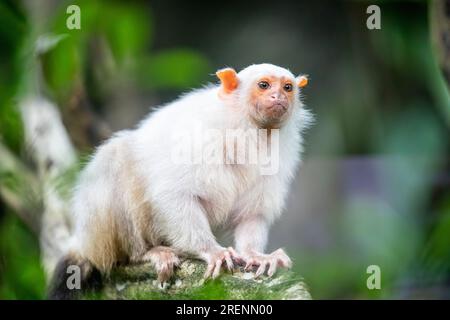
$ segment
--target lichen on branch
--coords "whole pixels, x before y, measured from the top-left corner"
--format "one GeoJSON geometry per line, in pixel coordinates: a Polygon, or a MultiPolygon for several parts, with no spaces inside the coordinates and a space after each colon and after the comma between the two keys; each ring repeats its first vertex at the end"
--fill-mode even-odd
{"type": "Polygon", "coordinates": [[[183,261],[169,282],[162,285],[158,282],[156,273],[150,264],[128,265],[116,268],[109,277],[104,280],[104,288],[94,297],[100,299],[222,299],[239,300],[270,299],[309,300],[311,297],[303,279],[291,271],[280,270],[273,278],[265,277],[254,279],[254,272],[244,272],[241,268],[233,273],[225,273],[215,280],[204,280],[205,264],[196,260],[188,259],[183,261]]]}

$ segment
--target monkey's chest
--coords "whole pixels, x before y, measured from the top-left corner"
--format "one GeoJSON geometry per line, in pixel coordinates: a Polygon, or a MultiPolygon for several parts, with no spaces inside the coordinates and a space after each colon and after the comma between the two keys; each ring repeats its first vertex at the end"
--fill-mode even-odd
{"type": "Polygon", "coordinates": [[[205,186],[206,193],[199,199],[208,217],[211,226],[216,227],[225,226],[233,223],[233,219],[237,212],[241,211],[250,206],[248,201],[253,201],[261,197],[261,192],[262,180],[260,175],[254,170],[245,166],[235,165],[220,169],[216,172],[210,174],[205,186]]]}

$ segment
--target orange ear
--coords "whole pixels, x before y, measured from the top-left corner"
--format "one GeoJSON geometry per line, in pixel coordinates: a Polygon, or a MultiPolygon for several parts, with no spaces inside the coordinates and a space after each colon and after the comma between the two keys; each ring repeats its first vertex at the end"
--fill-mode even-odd
{"type": "Polygon", "coordinates": [[[308,83],[308,78],[304,75],[297,77],[297,83],[298,87],[303,88],[301,87],[305,87],[308,83]]]}
{"type": "Polygon", "coordinates": [[[225,69],[221,69],[216,72],[217,77],[220,79],[224,93],[230,93],[235,90],[238,86],[239,82],[236,71],[234,69],[230,68],[223,68],[225,69]]]}

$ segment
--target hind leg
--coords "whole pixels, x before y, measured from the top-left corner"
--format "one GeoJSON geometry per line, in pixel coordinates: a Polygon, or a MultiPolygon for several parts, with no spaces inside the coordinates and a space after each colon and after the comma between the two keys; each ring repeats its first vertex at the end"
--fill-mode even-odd
{"type": "Polygon", "coordinates": [[[163,246],[158,246],[151,249],[143,256],[142,260],[146,262],[150,262],[156,270],[158,277],[158,281],[161,283],[165,282],[170,279],[173,274],[175,268],[180,264],[180,260],[174,250],[169,247],[163,246]]]}

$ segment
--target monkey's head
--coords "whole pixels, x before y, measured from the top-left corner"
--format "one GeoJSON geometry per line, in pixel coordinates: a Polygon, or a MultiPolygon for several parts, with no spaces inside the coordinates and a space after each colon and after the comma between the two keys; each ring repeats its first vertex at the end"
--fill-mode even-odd
{"type": "Polygon", "coordinates": [[[301,107],[299,92],[300,88],[306,86],[308,81],[305,75],[295,77],[289,70],[270,64],[259,64],[250,66],[237,73],[233,68],[227,68],[217,71],[216,74],[221,82],[221,87],[219,92],[219,96],[233,105],[239,105],[237,112],[241,112],[247,116],[255,125],[261,128],[280,128],[292,114],[296,109],[301,107]]]}

